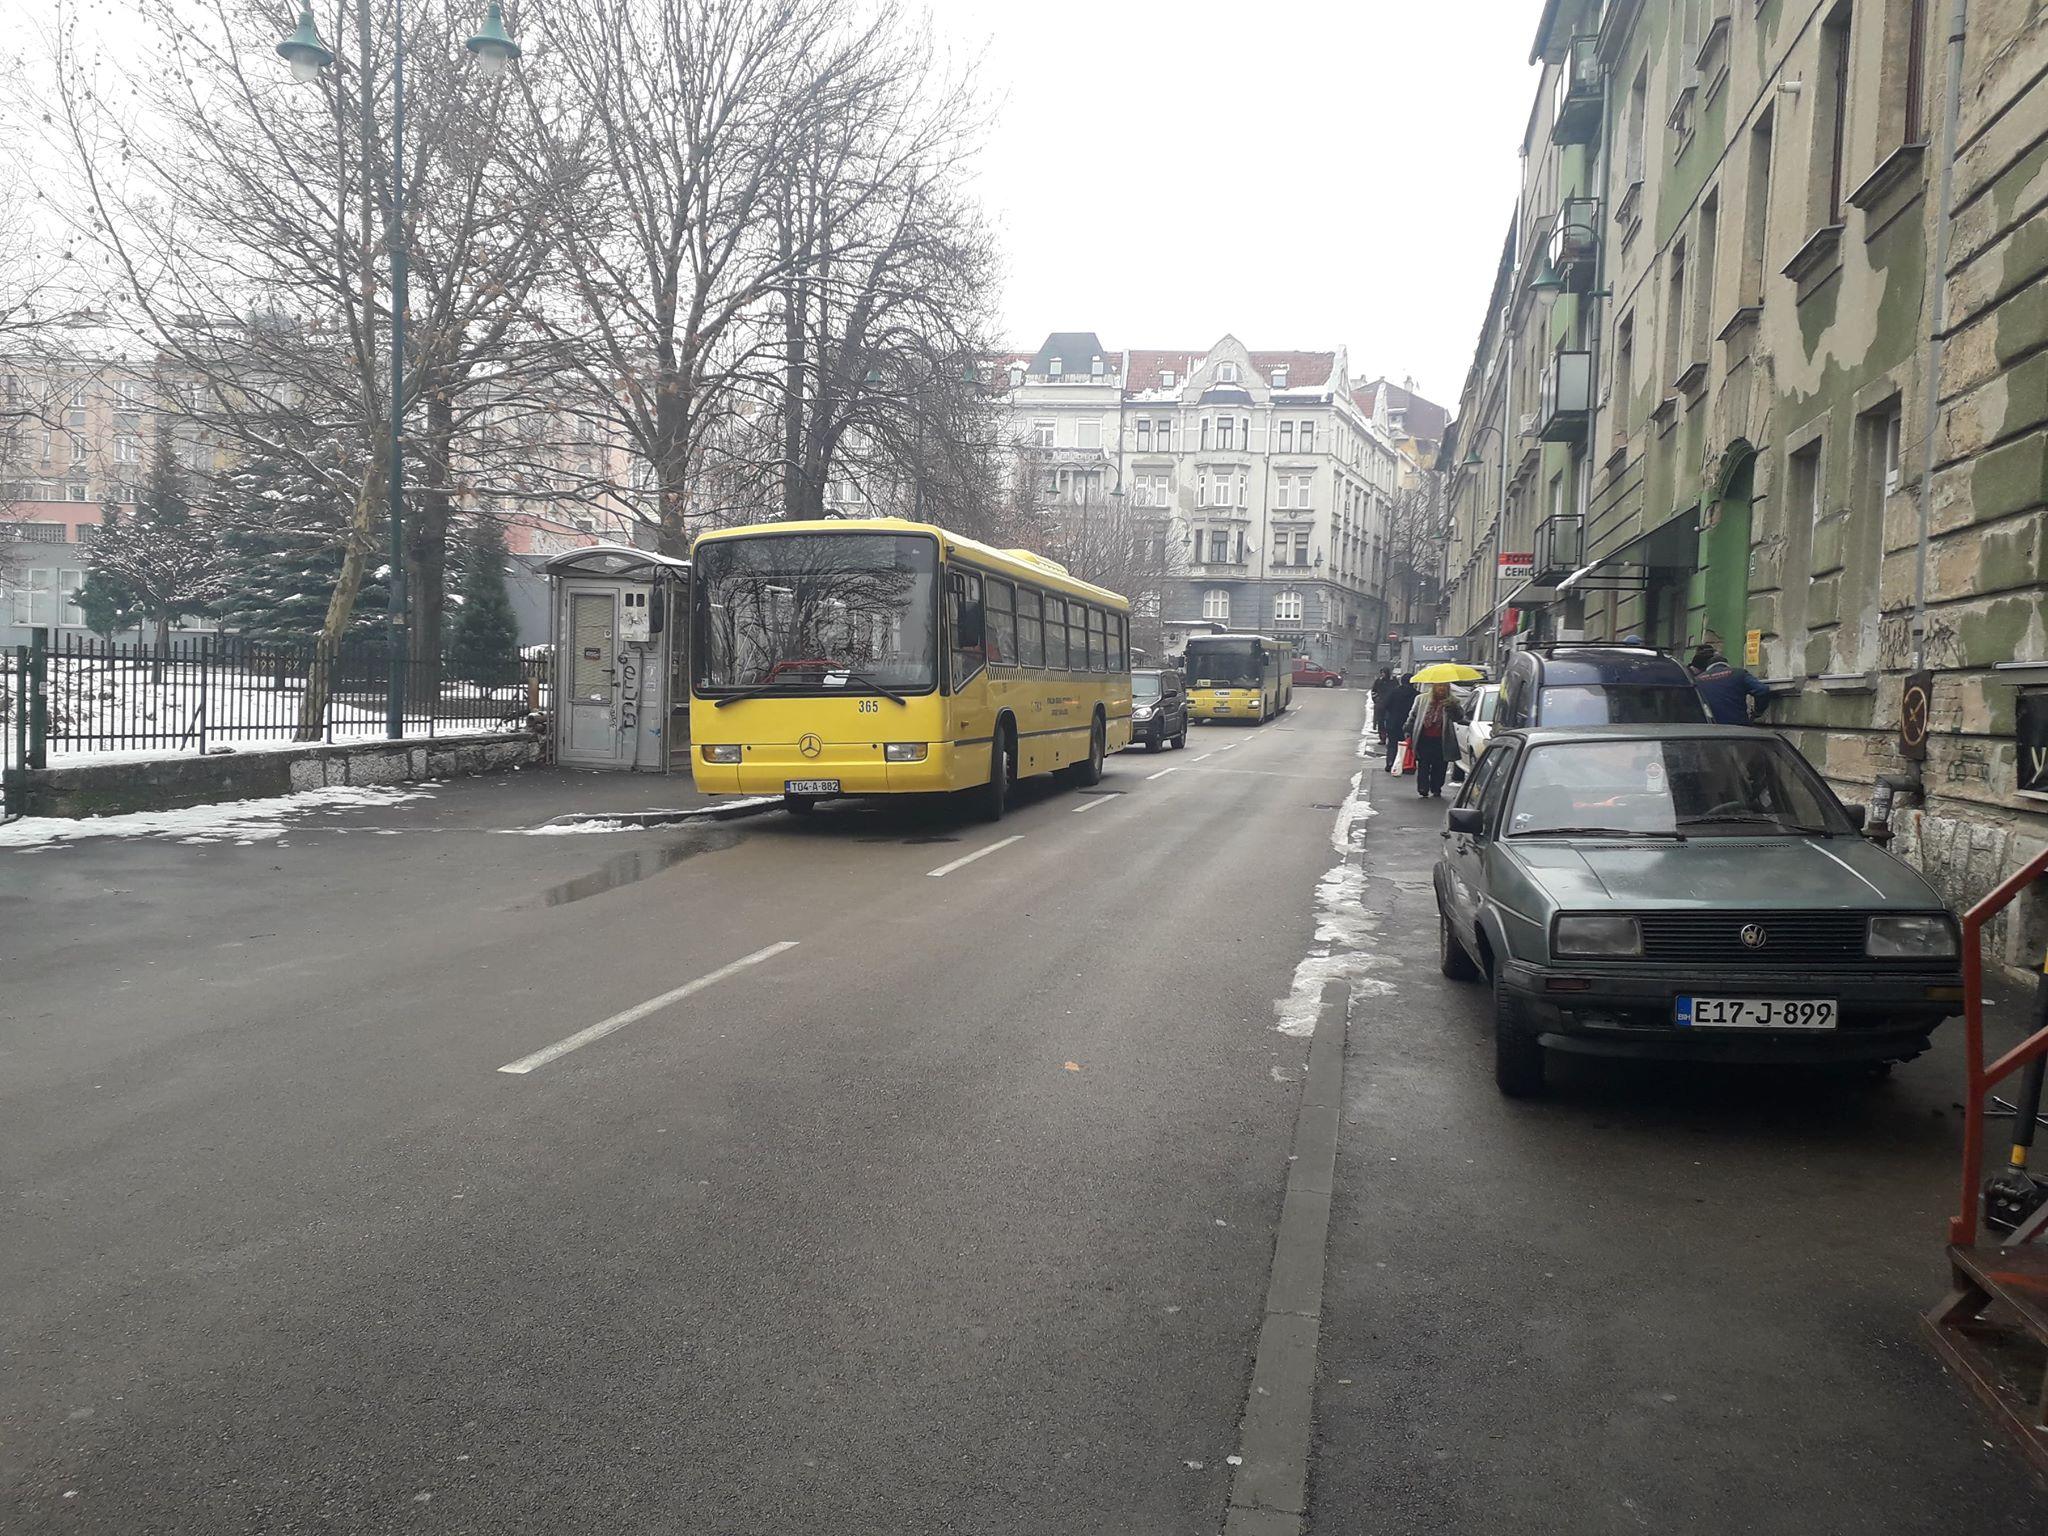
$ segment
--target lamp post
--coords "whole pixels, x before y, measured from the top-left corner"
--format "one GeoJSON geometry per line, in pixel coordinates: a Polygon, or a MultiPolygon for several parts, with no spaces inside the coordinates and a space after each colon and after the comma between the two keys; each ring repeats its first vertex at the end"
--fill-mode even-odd
{"type": "MultiPolygon", "coordinates": [[[[389,564],[387,641],[389,652],[385,732],[390,740],[403,737],[407,653],[404,539],[403,424],[405,401],[404,357],[408,296],[408,268],[404,223],[404,20],[402,0],[393,0],[393,96],[392,171],[386,221],[386,242],[391,271],[390,407],[388,413],[388,518],[389,564]]],[[[336,59],[320,38],[309,2],[302,8],[294,33],[277,44],[275,51],[288,62],[294,81],[315,83],[336,59]]],[[[465,43],[483,76],[496,78],[522,50],[505,28],[500,0],[489,0],[483,26],[465,43]]],[[[361,11],[357,17],[366,43],[367,32],[361,11]]],[[[366,118],[370,110],[366,91],[362,108],[366,118]]]]}

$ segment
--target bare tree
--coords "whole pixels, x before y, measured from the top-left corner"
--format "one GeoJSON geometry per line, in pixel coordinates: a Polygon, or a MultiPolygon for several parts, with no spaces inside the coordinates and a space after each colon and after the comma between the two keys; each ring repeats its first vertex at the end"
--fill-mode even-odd
{"type": "MultiPolygon", "coordinates": [[[[1415,622],[1417,608],[1426,601],[1433,604],[1440,594],[1444,555],[1450,534],[1449,510],[1442,493],[1442,478],[1435,470],[1423,471],[1414,484],[1397,489],[1390,509],[1383,589],[1388,626],[1415,622]]],[[[1428,617],[1434,620],[1433,606],[1428,617]]]]}
{"type": "MultiPolygon", "coordinates": [[[[381,448],[395,409],[409,423],[424,399],[426,438],[441,434],[425,461],[446,490],[455,403],[466,386],[503,356],[508,332],[524,314],[551,210],[507,202],[500,158],[506,86],[480,81],[447,58],[468,14],[446,0],[422,14],[408,6],[415,32],[405,163],[406,225],[392,228],[390,140],[393,38],[383,9],[331,0],[317,8],[336,62],[314,86],[292,86],[269,46],[292,16],[272,0],[149,0],[144,14],[153,31],[148,65],[126,81],[128,96],[109,89],[105,71],[61,40],[51,115],[83,193],[76,231],[110,256],[118,282],[109,300],[117,315],[160,350],[175,412],[200,426],[226,453],[288,459],[348,498],[354,510],[321,639],[332,650],[347,628],[380,538],[389,457],[381,448]],[[419,277],[408,303],[410,336],[403,398],[394,401],[385,370],[392,301],[390,249],[401,241],[419,277]]],[[[413,551],[425,583],[439,567],[424,544],[446,539],[446,505],[429,496],[425,528],[413,551]]],[[[307,686],[301,732],[316,731],[326,691],[318,679],[307,686]]]]}

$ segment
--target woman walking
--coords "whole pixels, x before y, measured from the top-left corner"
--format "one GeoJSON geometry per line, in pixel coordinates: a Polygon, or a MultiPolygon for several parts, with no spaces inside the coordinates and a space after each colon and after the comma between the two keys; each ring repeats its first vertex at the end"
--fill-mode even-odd
{"type": "Polygon", "coordinates": [[[1438,682],[1430,685],[1428,692],[1417,697],[1409,715],[1406,734],[1413,740],[1416,755],[1418,791],[1419,796],[1441,798],[1449,758],[1455,751],[1454,727],[1465,720],[1464,709],[1453,695],[1449,683],[1438,682]]]}

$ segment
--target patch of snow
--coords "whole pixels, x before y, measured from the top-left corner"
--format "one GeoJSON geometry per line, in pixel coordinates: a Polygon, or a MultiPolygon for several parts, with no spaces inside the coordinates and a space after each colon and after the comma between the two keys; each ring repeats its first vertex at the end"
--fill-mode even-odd
{"type": "Polygon", "coordinates": [[[115,837],[165,837],[191,844],[232,842],[242,846],[279,838],[287,831],[286,818],[317,812],[372,809],[432,796],[424,789],[369,786],[330,786],[293,795],[82,819],[29,817],[0,826],[0,848],[39,848],[92,839],[115,837]]]}
{"type": "Polygon", "coordinates": [[[560,836],[615,833],[648,830],[633,824],[612,819],[594,818],[559,824],[549,824],[534,828],[520,829],[521,835],[542,836],[560,836]]]}

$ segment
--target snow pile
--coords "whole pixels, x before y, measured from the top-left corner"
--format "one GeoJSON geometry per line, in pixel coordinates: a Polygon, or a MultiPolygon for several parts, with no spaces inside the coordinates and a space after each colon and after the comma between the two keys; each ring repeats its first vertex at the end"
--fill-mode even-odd
{"type": "Polygon", "coordinates": [[[247,845],[280,837],[287,831],[287,818],[316,812],[371,809],[433,796],[426,789],[377,786],[331,786],[294,795],[83,819],[29,817],[0,826],[0,848],[33,848],[106,837],[164,837],[191,844],[232,843],[247,845]]]}

